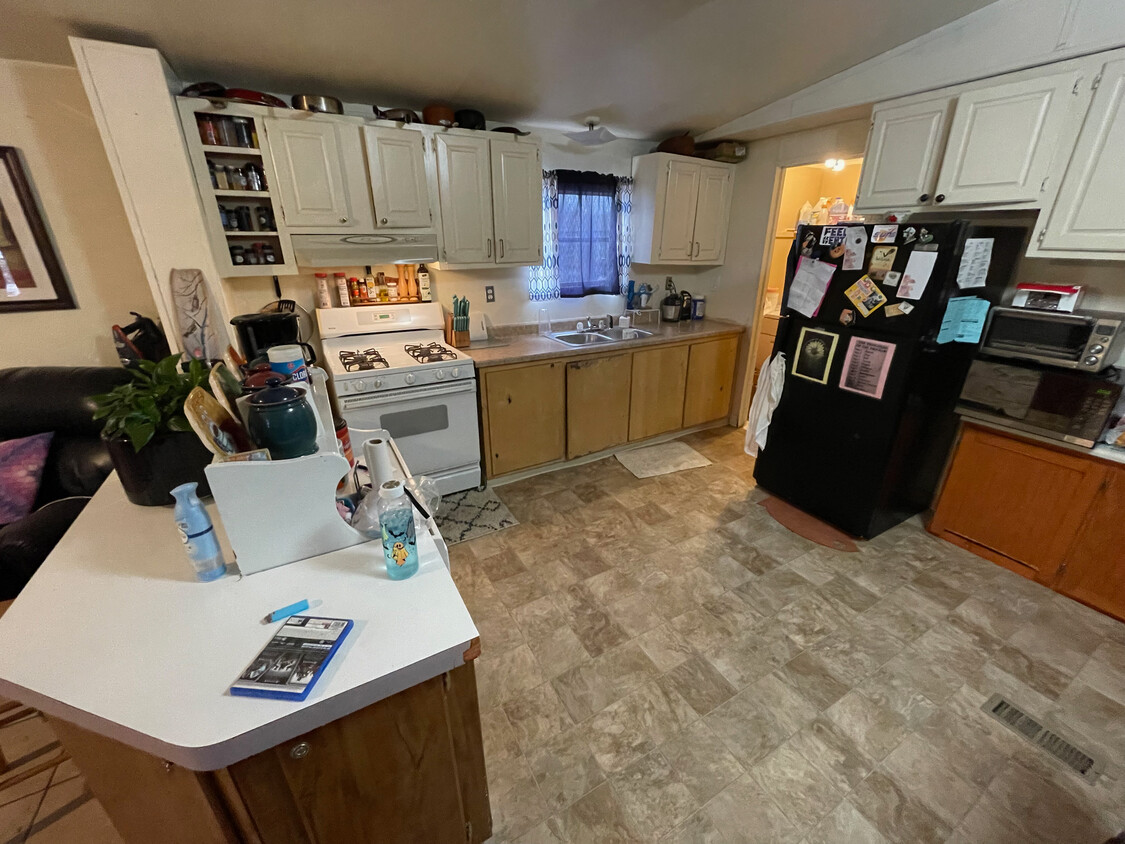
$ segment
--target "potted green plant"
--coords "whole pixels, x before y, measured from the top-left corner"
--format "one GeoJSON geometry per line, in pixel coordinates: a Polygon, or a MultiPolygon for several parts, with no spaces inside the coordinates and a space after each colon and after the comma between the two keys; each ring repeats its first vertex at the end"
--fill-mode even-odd
{"type": "Polygon", "coordinates": [[[192,359],[185,372],[180,366],[180,355],[173,354],[158,362],[142,360],[131,370],[132,380],[92,399],[97,406],[93,419],[105,421],[102,435],[128,499],[135,504],[150,506],[172,504],[171,489],[183,483],[196,481],[200,495],[210,494],[203,469],[211,462],[212,455],[191,428],[184,412],[184,400],[194,387],[200,386],[209,391],[208,370],[202,362],[192,359]]]}

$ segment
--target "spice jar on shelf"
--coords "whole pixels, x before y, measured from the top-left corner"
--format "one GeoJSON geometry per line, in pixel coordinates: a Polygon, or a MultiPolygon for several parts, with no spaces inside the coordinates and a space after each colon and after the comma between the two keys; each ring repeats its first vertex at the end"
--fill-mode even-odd
{"type": "Polygon", "coordinates": [[[234,129],[237,142],[237,146],[248,148],[254,146],[252,134],[251,123],[249,119],[244,117],[235,117],[233,120],[234,129]]]}
{"type": "Polygon", "coordinates": [[[196,118],[201,141],[204,145],[215,146],[222,144],[218,128],[214,119],[211,115],[201,114],[197,114],[196,118]]]}
{"type": "Polygon", "coordinates": [[[214,175],[216,188],[222,190],[229,190],[231,186],[229,172],[229,168],[224,165],[214,165],[214,175]]]}
{"type": "Polygon", "coordinates": [[[261,168],[256,164],[251,162],[243,168],[246,176],[248,189],[254,191],[265,191],[266,187],[264,173],[261,168]]]}

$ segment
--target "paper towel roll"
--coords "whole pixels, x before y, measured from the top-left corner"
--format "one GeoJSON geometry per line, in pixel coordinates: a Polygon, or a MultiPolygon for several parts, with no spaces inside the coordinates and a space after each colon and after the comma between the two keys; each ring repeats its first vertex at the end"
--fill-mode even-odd
{"type": "Polygon", "coordinates": [[[377,437],[366,440],[363,445],[363,453],[373,489],[377,489],[387,481],[398,478],[398,474],[394,470],[395,462],[389,444],[386,439],[377,437]]]}

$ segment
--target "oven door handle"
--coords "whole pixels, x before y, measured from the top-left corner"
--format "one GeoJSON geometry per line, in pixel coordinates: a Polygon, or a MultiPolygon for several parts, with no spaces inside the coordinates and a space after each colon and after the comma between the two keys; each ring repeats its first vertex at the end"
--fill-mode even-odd
{"type": "Polygon", "coordinates": [[[346,410],[372,407],[389,404],[406,400],[409,401],[432,398],[464,392],[475,392],[476,386],[474,378],[449,384],[407,388],[365,396],[344,397],[341,408],[346,410]]]}

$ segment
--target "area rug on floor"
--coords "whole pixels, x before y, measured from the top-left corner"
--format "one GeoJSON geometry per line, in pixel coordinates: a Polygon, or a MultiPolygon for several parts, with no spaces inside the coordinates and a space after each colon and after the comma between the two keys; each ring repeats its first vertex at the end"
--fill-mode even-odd
{"type": "Polygon", "coordinates": [[[711,464],[710,460],[683,442],[675,441],[616,453],[614,457],[637,478],[646,478],[679,471],[686,469],[703,467],[711,464]]]}
{"type": "Polygon", "coordinates": [[[840,551],[857,552],[858,548],[850,536],[834,527],[777,498],[770,496],[759,502],[777,522],[802,537],[818,544],[840,551]]]}
{"type": "Polygon", "coordinates": [[[472,489],[450,495],[443,496],[439,512],[435,520],[447,545],[451,545],[481,537],[519,524],[507,507],[490,487],[483,490],[472,489]]]}

